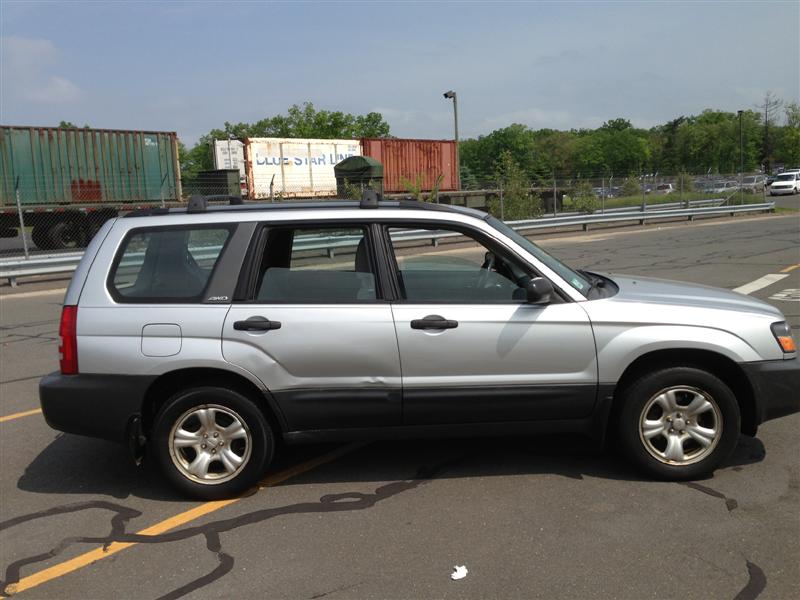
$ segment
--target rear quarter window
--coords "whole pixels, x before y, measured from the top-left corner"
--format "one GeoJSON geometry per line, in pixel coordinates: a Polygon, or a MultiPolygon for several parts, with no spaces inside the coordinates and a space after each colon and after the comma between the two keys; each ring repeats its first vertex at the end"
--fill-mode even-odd
{"type": "Polygon", "coordinates": [[[117,255],[108,280],[108,290],[117,302],[146,302],[179,303],[200,301],[210,281],[217,264],[233,232],[233,226],[214,225],[198,227],[167,227],[136,229],[128,233],[117,255]]]}

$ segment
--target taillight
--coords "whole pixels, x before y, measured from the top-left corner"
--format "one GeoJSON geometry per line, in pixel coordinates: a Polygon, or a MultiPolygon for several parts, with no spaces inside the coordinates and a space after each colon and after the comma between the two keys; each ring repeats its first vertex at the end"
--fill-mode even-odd
{"type": "Polygon", "coordinates": [[[77,336],[77,330],[76,332],[78,307],[76,306],[64,306],[62,310],[59,332],[61,343],[59,347],[60,363],[60,370],[62,374],[69,375],[78,373],[77,336]]]}

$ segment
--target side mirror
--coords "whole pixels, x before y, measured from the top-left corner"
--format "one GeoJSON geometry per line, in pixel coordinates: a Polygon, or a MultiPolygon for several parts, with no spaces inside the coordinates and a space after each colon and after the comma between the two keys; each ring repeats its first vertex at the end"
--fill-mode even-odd
{"type": "Polygon", "coordinates": [[[527,282],[526,289],[526,302],[530,304],[536,304],[540,305],[549,303],[552,295],[554,293],[554,289],[550,281],[542,277],[534,277],[527,282]]]}

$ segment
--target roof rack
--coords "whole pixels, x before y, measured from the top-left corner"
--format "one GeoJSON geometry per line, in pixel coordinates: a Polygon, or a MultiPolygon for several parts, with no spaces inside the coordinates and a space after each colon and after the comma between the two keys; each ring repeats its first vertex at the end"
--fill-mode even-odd
{"type": "Polygon", "coordinates": [[[187,214],[207,212],[208,202],[211,201],[225,200],[229,201],[229,205],[242,205],[243,203],[241,196],[225,195],[193,195],[189,198],[186,210],[187,214]]]}
{"type": "Polygon", "coordinates": [[[375,190],[367,188],[363,190],[363,195],[359,207],[363,209],[374,209],[378,208],[379,201],[382,200],[382,195],[375,190]]]}
{"type": "Polygon", "coordinates": [[[272,203],[246,202],[238,196],[224,195],[194,195],[189,198],[185,207],[173,208],[159,207],[155,208],[137,209],[125,214],[124,217],[137,217],[182,214],[201,214],[209,212],[291,210],[327,209],[352,209],[356,208],[369,209],[406,209],[462,213],[484,218],[484,213],[471,208],[418,201],[414,199],[392,199],[384,200],[380,194],[373,190],[366,190],[361,201],[335,199],[304,202],[288,202],[272,203]],[[227,201],[227,203],[215,203],[220,200],[227,201]]]}

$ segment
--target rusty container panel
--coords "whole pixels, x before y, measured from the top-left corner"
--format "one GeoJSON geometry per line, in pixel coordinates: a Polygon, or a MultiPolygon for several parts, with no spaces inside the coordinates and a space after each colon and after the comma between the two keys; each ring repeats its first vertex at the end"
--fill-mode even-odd
{"type": "Polygon", "coordinates": [[[21,204],[28,206],[45,205],[123,203],[179,200],[181,193],[177,138],[174,132],[131,131],[98,129],[0,126],[0,202],[3,206],[15,204],[18,190],[21,204]]]}
{"type": "Polygon", "coordinates": [[[458,190],[456,143],[452,140],[398,139],[370,138],[362,138],[361,142],[363,154],[381,162],[384,167],[384,193],[400,193],[408,192],[403,180],[415,182],[417,177],[422,176],[423,190],[430,191],[439,175],[444,175],[439,190],[444,191],[458,190]]]}

